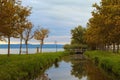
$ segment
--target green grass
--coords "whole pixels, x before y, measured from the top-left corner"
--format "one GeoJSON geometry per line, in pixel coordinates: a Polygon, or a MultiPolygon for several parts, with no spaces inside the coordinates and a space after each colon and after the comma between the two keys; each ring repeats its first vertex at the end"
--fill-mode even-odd
{"type": "Polygon", "coordinates": [[[119,80],[120,78],[120,54],[116,54],[111,52],[101,51],[88,51],[84,54],[86,55],[91,59],[95,62],[94,63],[103,69],[107,72],[109,73],[113,73],[119,80]]]}
{"type": "Polygon", "coordinates": [[[36,54],[22,55],[10,55],[10,57],[7,57],[7,55],[0,55],[0,80],[31,80],[29,79],[33,78],[41,72],[45,70],[47,68],[53,63],[54,63],[56,59],[60,59],[63,56],[68,55],[64,52],[56,52],[58,53],[53,52],[51,53],[36,54]]]}

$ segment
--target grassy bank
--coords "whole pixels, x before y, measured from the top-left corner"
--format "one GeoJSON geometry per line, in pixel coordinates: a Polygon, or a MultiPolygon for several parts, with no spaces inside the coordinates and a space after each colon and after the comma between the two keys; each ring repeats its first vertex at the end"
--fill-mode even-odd
{"type": "Polygon", "coordinates": [[[56,59],[60,59],[60,57],[67,55],[65,52],[59,52],[55,53],[55,52],[53,53],[49,53],[37,54],[21,55],[10,55],[10,57],[8,57],[5,55],[0,55],[0,80],[30,80],[30,78],[32,78],[38,74],[38,73],[42,72],[45,68],[49,67],[52,63],[54,63],[56,59]]]}
{"type": "Polygon", "coordinates": [[[106,71],[106,72],[111,73],[116,76],[116,78],[120,79],[120,54],[115,54],[111,52],[99,51],[88,51],[84,54],[86,55],[91,59],[95,62],[94,63],[106,71]]]}

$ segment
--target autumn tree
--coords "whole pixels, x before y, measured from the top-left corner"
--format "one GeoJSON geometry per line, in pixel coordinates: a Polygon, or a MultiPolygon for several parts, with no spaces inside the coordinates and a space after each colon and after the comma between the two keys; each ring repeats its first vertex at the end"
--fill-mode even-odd
{"type": "Polygon", "coordinates": [[[40,42],[40,51],[42,54],[42,47],[44,43],[44,39],[48,37],[49,31],[48,29],[43,28],[40,28],[36,29],[36,30],[34,34],[34,39],[41,41],[40,42]]]}
{"type": "Polygon", "coordinates": [[[33,26],[31,22],[26,22],[25,26],[27,27],[25,28],[23,34],[23,38],[25,42],[26,46],[26,54],[28,54],[28,41],[32,39],[34,35],[34,32],[32,30],[33,26]]]}
{"type": "MultiPolygon", "coordinates": [[[[92,6],[96,8],[95,9],[92,13],[92,17],[93,16],[89,21],[89,26],[86,33],[86,40],[89,44],[90,42],[90,41],[94,43],[95,45],[97,42],[97,46],[101,46],[102,43],[102,47],[106,48],[107,45],[109,47],[110,44],[114,45],[113,46],[113,52],[115,52],[115,45],[118,45],[120,44],[119,42],[120,40],[120,26],[119,28],[120,24],[119,25],[120,21],[120,15],[119,17],[120,13],[119,14],[120,10],[120,0],[102,0],[100,4],[100,5],[95,4],[92,6]]],[[[118,50],[116,51],[119,51],[119,46],[118,46],[118,50]]]]}
{"type": "Polygon", "coordinates": [[[108,32],[108,36],[107,39],[108,37],[110,42],[113,46],[113,52],[116,52],[115,47],[115,45],[119,45],[120,43],[119,42],[120,38],[119,34],[120,36],[120,22],[119,24],[120,20],[120,15],[119,17],[120,13],[119,14],[120,11],[120,7],[119,9],[120,5],[120,1],[118,0],[102,0],[101,5],[101,11],[100,11],[105,17],[106,15],[106,18],[104,22],[106,27],[106,30],[110,31],[108,32]]]}
{"type": "Polygon", "coordinates": [[[21,1],[19,0],[0,0],[0,35],[5,37],[8,38],[8,57],[10,53],[10,38],[13,37],[15,38],[19,36],[18,35],[20,35],[19,37],[21,38],[21,35],[19,34],[22,34],[23,30],[24,32],[24,28],[23,26],[26,20],[26,17],[29,16],[30,12],[30,8],[26,7],[24,7],[21,5],[21,1]]]}
{"type": "Polygon", "coordinates": [[[89,21],[89,22],[87,26],[87,30],[85,34],[85,38],[84,36],[86,42],[89,46],[90,47],[92,48],[90,49],[94,49],[98,48],[103,49],[104,47],[105,40],[107,35],[107,31],[105,31],[105,28],[103,23],[101,22],[104,20],[104,16],[98,15],[98,14],[93,12],[92,15],[95,17],[92,17],[89,21]]]}
{"type": "Polygon", "coordinates": [[[27,18],[30,14],[31,12],[30,13],[31,9],[32,8],[24,7],[21,6],[20,8],[21,8],[19,11],[19,15],[18,28],[17,30],[18,36],[16,37],[20,38],[20,45],[19,54],[21,54],[22,43],[23,39],[23,33],[26,27],[27,28],[26,26],[27,18]]]}
{"type": "Polygon", "coordinates": [[[17,22],[19,18],[18,19],[18,15],[19,5],[18,7],[19,1],[11,0],[1,0],[0,3],[0,35],[4,36],[4,37],[8,38],[8,57],[10,53],[10,39],[11,37],[15,37],[17,35],[16,30],[18,29],[17,26],[17,22]]]}

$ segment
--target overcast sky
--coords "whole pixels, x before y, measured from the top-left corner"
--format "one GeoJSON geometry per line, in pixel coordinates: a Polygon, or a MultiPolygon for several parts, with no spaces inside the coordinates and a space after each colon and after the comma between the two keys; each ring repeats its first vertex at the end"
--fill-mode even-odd
{"type": "MultiPolygon", "coordinates": [[[[45,39],[45,42],[48,43],[54,43],[54,41],[57,41],[59,43],[70,43],[71,33],[70,35],[70,30],[79,25],[83,25],[81,26],[86,27],[86,24],[91,16],[91,11],[93,11],[92,4],[94,3],[98,3],[101,1],[99,0],[22,0],[22,5],[32,7],[32,13],[29,18],[29,19],[34,25],[36,28],[39,24],[41,27],[48,28],[50,31],[49,37],[45,39]]],[[[39,41],[33,40],[29,41],[32,43],[36,43],[39,41]]],[[[19,41],[16,39],[12,39],[13,42],[16,43],[19,41]]]]}

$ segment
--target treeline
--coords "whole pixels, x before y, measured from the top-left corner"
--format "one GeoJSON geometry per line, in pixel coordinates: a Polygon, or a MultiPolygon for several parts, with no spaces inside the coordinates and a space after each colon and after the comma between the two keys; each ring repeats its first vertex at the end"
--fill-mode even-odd
{"type": "MultiPolygon", "coordinates": [[[[88,45],[86,46],[92,49],[108,50],[112,49],[114,53],[117,52],[117,53],[119,52],[120,38],[120,0],[102,0],[99,5],[95,3],[94,5],[93,3],[94,11],[92,11],[92,17],[90,18],[88,23],[87,24],[87,28],[83,28],[82,26],[75,27],[72,31],[71,29],[72,38],[71,45],[77,44],[78,45],[88,45]]],[[[65,49],[67,45],[68,46],[67,44],[65,47],[65,49]]]]}
{"type": "Polygon", "coordinates": [[[101,5],[95,4],[92,6],[95,8],[93,12],[92,13],[92,18],[89,19],[88,25],[85,35],[85,40],[88,45],[91,46],[96,49],[109,50],[109,49],[112,44],[113,48],[112,46],[113,50],[113,52],[119,52],[120,38],[120,0],[102,0],[100,4],[101,5]],[[117,49],[114,47],[117,46],[117,49]]]}
{"type": "Polygon", "coordinates": [[[40,40],[41,48],[42,50],[42,47],[44,39],[45,38],[48,36],[49,30],[47,29],[42,28],[38,27],[37,29],[33,30],[34,27],[31,21],[28,20],[28,17],[31,13],[31,9],[33,8],[29,7],[26,7],[21,5],[22,2],[19,0],[0,0],[0,40],[5,41],[5,39],[8,43],[8,57],[10,54],[10,41],[11,37],[15,38],[19,38],[20,40],[20,49],[19,54],[21,54],[22,43],[23,39],[26,45],[26,54],[28,54],[28,41],[32,39],[33,38],[37,39],[35,40],[40,40]],[[7,37],[7,41],[6,39],[7,37]]]}

